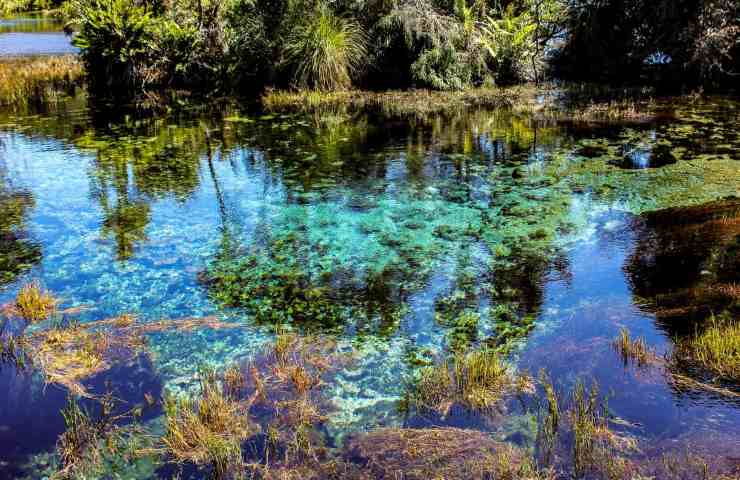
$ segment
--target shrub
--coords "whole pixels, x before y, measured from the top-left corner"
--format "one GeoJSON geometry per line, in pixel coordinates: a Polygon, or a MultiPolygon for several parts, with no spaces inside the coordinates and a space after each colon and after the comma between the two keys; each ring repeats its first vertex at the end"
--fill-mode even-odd
{"type": "Polygon", "coordinates": [[[95,87],[109,89],[123,87],[130,91],[144,88],[148,82],[147,75],[147,68],[154,45],[153,25],[154,21],[152,12],[138,2],[129,0],[73,0],[72,7],[74,14],[73,24],[80,29],[74,40],[74,44],[79,47],[91,81],[95,87]]]}
{"type": "Polygon", "coordinates": [[[325,90],[345,89],[351,86],[352,79],[359,71],[367,54],[365,31],[356,21],[340,17],[333,13],[326,4],[322,4],[314,14],[304,24],[297,26],[288,40],[285,49],[287,60],[293,67],[295,73],[294,80],[298,86],[325,90]]]}

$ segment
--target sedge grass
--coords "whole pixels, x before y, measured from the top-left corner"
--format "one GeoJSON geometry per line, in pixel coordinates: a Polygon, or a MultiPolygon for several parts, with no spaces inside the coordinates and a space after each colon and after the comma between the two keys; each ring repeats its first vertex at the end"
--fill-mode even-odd
{"type": "Polygon", "coordinates": [[[740,323],[734,321],[719,319],[713,316],[708,327],[702,331],[687,339],[678,342],[674,355],[679,359],[686,360],[699,366],[715,376],[734,381],[740,381],[740,323]]]}
{"type": "Polygon", "coordinates": [[[75,56],[67,56],[58,56],[23,58],[10,58],[0,60],[0,106],[5,107],[20,108],[35,104],[52,103],[79,84],[83,75],[83,66],[75,56]]]}
{"type": "Polygon", "coordinates": [[[622,328],[618,337],[614,340],[613,345],[616,351],[620,354],[625,365],[627,365],[632,362],[639,366],[643,366],[648,365],[655,356],[648,346],[646,340],[642,337],[632,339],[630,333],[626,328],[622,328]]]}

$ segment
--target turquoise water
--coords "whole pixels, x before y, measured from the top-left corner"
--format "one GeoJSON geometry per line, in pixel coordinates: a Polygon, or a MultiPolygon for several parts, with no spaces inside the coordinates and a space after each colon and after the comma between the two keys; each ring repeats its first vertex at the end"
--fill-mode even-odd
{"type": "MultiPolygon", "coordinates": [[[[645,338],[662,356],[685,329],[687,317],[669,318],[651,306],[651,298],[698,284],[709,269],[724,282],[738,281],[736,267],[716,267],[706,259],[730,252],[727,241],[708,239],[713,250],[671,269],[671,246],[656,241],[667,229],[642,214],[671,207],[692,206],[740,194],[740,103],[727,97],[673,107],[669,119],[641,123],[581,124],[551,120],[506,110],[470,112],[421,120],[390,120],[370,115],[271,115],[231,108],[147,118],[92,109],[82,98],[39,115],[0,115],[0,172],[3,249],[1,303],[10,302],[23,284],[35,278],[62,300],[62,308],[85,307],[77,316],[83,323],[131,312],[144,322],[214,315],[243,328],[149,334],[152,359],[110,372],[91,381],[99,388],[113,378],[123,397],[138,401],[146,391],[183,393],[194,389],[199,364],[222,367],[252,354],[273,337],[276,325],[335,336],[344,350],[354,348],[360,361],[341,372],[329,391],[337,407],[328,425],[338,442],[349,432],[410,422],[395,406],[417,366],[450,351],[489,345],[508,353],[519,369],[535,373],[544,367],[559,386],[572,386],[579,377],[595,379],[610,396],[610,408],[628,423],[630,433],[659,445],[691,440],[711,449],[716,441],[731,453],[740,451],[740,404],[731,397],[676,384],[669,369],[626,369],[610,344],[622,326],[645,338]],[[653,248],[657,258],[643,258],[653,248]]],[[[23,382],[5,369],[1,378],[5,398],[0,398],[0,446],[1,474],[15,475],[30,456],[50,449],[61,425],[56,412],[65,401],[57,386],[44,393],[34,381],[23,382]],[[29,420],[41,408],[51,419],[42,425],[29,420]],[[40,441],[16,443],[36,429],[40,441]]],[[[495,429],[503,439],[531,435],[514,418],[495,429]]],[[[687,234],[684,251],[698,251],[687,234]]],[[[465,419],[450,418],[448,424],[465,425],[465,419]]]]}

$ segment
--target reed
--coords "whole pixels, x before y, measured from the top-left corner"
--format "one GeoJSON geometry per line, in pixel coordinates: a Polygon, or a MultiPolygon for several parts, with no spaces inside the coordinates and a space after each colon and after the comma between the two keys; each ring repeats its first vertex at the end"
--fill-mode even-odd
{"type": "Polygon", "coordinates": [[[177,463],[189,463],[202,467],[212,468],[215,478],[224,478],[243,467],[242,463],[241,444],[256,432],[249,419],[248,413],[239,402],[225,394],[214,371],[206,369],[200,372],[200,394],[194,398],[165,398],[165,421],[166,431],[162,441],[165,453],[177,463]]]}
{"type": "Polygon", "coordinates": [[[639,366],[644,366],[649,364],[656,357],[648,346],[644,337],[632,339],[628,329],[622,328],[618,337],[613,342],[613,348],[620,354],[625,366],[632,362],[639,366]]]}
{"type": "Polygon", "coordinates": [[[0,61],[0,106],[18,108],[55,102],[71,91],[80,84],[83,76],[83,66],[74,55],[62,56],[37,57],[29,58],[11,58],[0,61]]]}
{"type": "Polygon", "coordinates": [[[407,393],[404,403],[405,408],[412,407],[421,410],[433,410],[445,416],[452,405],[459,404],[473,411],[487,411],[496,406],[505,394],[512,392],[527,390],[530,383],[528,375],[515,375],[497,352],[486,349],[465,353],[457,353],[450,359],[422,370],[418,380],[407,393]]]}
{"type": "Polygon", "coordinates": [[[269,111],[280,112],[323,113],[341,111],[348,113],[378,113],[391,118],[423,118],[437,114],[449,114],[472,108],[489,108],[510,107],[531,91],[525,87],[513,87],[509,88],[486,88],[452,91],[417,90],[374,92],[357,90],[331,91],[307,90],[288,91],[284,90],[268,90],[262,97],[263,106],[269,111]]]}

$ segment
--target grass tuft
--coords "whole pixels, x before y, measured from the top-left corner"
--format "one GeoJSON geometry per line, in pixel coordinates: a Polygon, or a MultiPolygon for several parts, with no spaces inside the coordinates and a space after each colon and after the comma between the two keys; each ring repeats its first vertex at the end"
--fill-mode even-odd
{"type": "Polygon", "coordinates": [[[642,337],[632,339],[629,332],[626,328],[622,328],[618,337],[612,342],[615,349],[621,356],[625,366],[632,362],[641,367],[648,365],[655,356],[648,346],[645,339],[642,337]]]}
{"type": "Polygon", "coordinates": [[[37,280],[22,287],[19,292],[16,298],[14,308],[16,314],[25,320],[30,323],[37,323],[46,320],[56,312],[56,308],[59,302],[55,297],[41,287],[37,280]]]}
{"type": "Polygon", "coordinates": [[[740,323],[727,319],[719,319],[712,316],[708,327],[704,330],[687,339],[678,341],[674,355],[675,359],[685,361],[697,365],[715,376],[733,381],[740,381],[740,323]]]}
{"type": "Polygon", "coordinates": [[[195,398],[165,398],[166,432],[163,438],[163,445],[168,456],[178,463],[191,463],[201,467],[211,467],[216,478],[224,478],[242,468],[241,444],[256,432],[255,426],[250,421],[245,406],[225,394],[214,371],[205,369],[200,372],[200,395],[195,398]]]}
{"type": "Polygon", "coordinates": [[[484,412],[493,409],[506,394],[516,391],[530,390],[531,383],[528,376],[524,375],[519,376],[515,375],[497,352],[486,349],[465,353],[456,353],[451,359],[423,369],[418,380],[407,393],[404,403],[405,409],[410,407],[420,410],[433,410],[444,416],[448,414],[451,407],[456,404],[463,405],[471,410],[484,412]]]}

